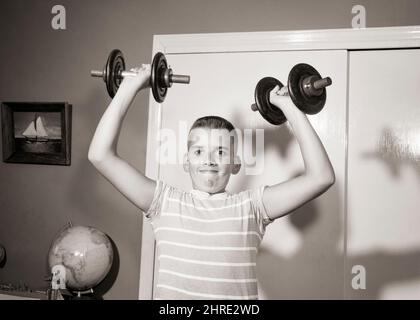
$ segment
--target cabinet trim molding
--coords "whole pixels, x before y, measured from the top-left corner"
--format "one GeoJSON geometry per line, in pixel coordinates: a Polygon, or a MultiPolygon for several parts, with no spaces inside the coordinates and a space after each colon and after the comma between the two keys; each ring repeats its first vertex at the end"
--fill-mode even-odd
{"type": "Polygon", "coordinates": [[[420,26],[407,26],[403,27],[390,27],[355,29],[331,29],[309,30],[285,31],[257,32],[223,33],[186,34],[154,35],[154,47],[158,46],[163,49],[164,53],[169,54],[203,53],[261,51],[285,51],[308,50],[330,50],[343,49],[350,50],[403,48],[420,47],[420,26]]]}

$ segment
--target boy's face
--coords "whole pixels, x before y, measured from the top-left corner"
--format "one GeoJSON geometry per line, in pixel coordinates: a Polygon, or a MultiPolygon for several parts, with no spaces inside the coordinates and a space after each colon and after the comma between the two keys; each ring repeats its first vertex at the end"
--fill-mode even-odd
{"type": "Polygon", "coordinates": [[[194,128],[190,133],[188,139],[188,152],[184,160],[184,170],[190,174],[192,180],[193,188],[202,191],[212,194],[215,193],[224,192],[225,188],[229,181],[230,175],[238,173],[240,166],[238,159],[235,155],[234,131],[230,132],[226,129],[194,128]]]}

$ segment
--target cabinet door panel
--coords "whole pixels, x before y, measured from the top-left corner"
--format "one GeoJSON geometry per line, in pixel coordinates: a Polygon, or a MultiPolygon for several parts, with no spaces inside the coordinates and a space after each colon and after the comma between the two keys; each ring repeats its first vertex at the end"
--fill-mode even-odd
{"type": "Polygon", "coordinates": [[[348,177],[348,240],[346,266],[346,275],[350,278],[346,282],[346,298],[360,298],[381,299],[420,298],[420,101],[420,50],[403,50],[363,51],[350,53],[348,177]],[[355,290],[351,281],[360,275],[359,271],[352,274],[352,267],[361,265],[366,272],[366,288],[355,290]]]}
{"type": "MultiPolygon", "coordinates": [[[[194,120],[204,115],[218,115],[226,118],[243,132],[243,150],[252,151],[256,160],[243,154],[241,174],[232,177],[228,189],[235,192],[265,184],[276,184],[303,172],[303,163],[298,144],[287,125],[278,127],[268,124],[259,114],[251,111],[250,106],[254,101],[254,89],[261,77],[272,76],[287,84],[288,73],[295,64],[303,62],[313,65],[320,73],[333,79],[333,85],[327,89],[327,102],[322,113],[308,117],[324,144],[336,171],[337,182],[328,192],[298,210],[293,215],[278,220],[268,227],[259,252],[258,263],[259,292],[262,299],[305,298],[329,298],[340,299],[343,295],[343,263],[345,148],[347,69],[347,51],[266,52],[191,54],[167,55],[167,60],[175,72],[191,75],[190,85],[173,85],[161,107],[161,144],[167,144],[160,151],[159,179],[186,190],[191,190],[190,177],[183,171],[182,157],[186,150],[186,135],[194,120]],[[264,129],[264,145],[256,139],[256,129],[264,129]],[[246,130],[253,133],[253,140],[246,139],[244,134],[246,130]],[[170,157],[169,152],[176,152],[176,159],[170,157]]],[[[150,110],[154,111],[152,102],[150,110]]]]}

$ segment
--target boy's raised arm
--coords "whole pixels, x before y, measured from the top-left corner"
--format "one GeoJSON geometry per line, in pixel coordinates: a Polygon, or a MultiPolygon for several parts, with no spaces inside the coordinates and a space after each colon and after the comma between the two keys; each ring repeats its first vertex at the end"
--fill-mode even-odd
{"type": "Polygon", "coordinates": [[[267,187],[263,195],[263,202],[270,218],[275,219],[290,213],[294,210],[325,192],[335,181],[335,176],[334,171],[323,145],[315,131],[304,113],[299,110],[288,96],[281,96],[276,94],[280,87],[275,87],[270,94],[270,102],[280,108],[281,108],[292,128],[295,136],[299,144],[303,158],[305,167],[305,171],[302,175],[287,181],[267,187]]]}
{"type": "Polygon", "coordinates": [[[103,176],[115,186],[122,194],[143,211],[147,211],[152,201],[156,184],[154,180],[148,178],[132,166],[126,161],[119,157],[117,153],[117,144],[123,121],[128,110],[138,91],[148,86],[150,77],[150,65],[143,65],[143,67],[132,71],[137,71],[138,75],[134,77],[125,77],[112,101],[104,113],[98,125],[90,145],[88,155],[89,160],[103,176]]]}

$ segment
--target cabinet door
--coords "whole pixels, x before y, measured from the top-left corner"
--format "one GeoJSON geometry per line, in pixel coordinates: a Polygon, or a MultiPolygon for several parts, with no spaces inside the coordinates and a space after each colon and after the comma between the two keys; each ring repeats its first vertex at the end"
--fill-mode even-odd
{"type": "Polygon", "coordinates": [[[346,298],[355,299],[420,299],[420,293],[420,89],[420,50],[403,50],[363,51],[350,53],[349,86],[349,134],[348,157],[348,240],[346,266],[346,298]],[[365,272],[366,288],[359,288],[365,272]]]}
{"type": "MultiPolygon", "coordinates": [[[[160,132],[160,153],[155,157],[156,149],[149,148],[148,165],[159,162],[158,177],[170,184],[186,190],[191,190],[190,177],[183,171],[182,158],[187,149],[186,136],[194,120],[204,115],[218,115],[230,120],[243,134],[243,150],[249,154],[242,154],[242,168],[240,174],[232,177],[228,187],[228,191],[235,192],[264,184],[269,185],[284,181],[302,173],[304,167],[299,147],[288,125],[274,126],[265,121],[258,112],[252,112],[250,106],[254,101],[254,90],[257,83],[262,77],[269,76],[276,77],[285,84],[290,70],[295,64],[303,62],[311,64],[324,76],[330,76],[334,83],[327,89],[327,102],[322,112],[308,117],[324,144],[335,169],[337,180],[334,186],[320,197],[304,206],[291,215],[277,220],[268,227],[259,252],[257,269],[258,273],[260,299],[311,298],[328,298],[341,299],[343,295],[344,254],[343,250],[345,170],[346,129],[347,50],[336,51],[262,52],[195,54],[168,54],[167,59],[175,73],[191,75],[191,83],[187,85],[174,84],[169,90],[165,101],[160,107],[152,101],[150,107],[150,125],[162,128],[160,132]]],[[[142,291],[147,290],[147,281],[150,277],[143,275],[142,291]]],[[[149,129],[149,139],[154,139],[158,132],[149,129]]]]}

